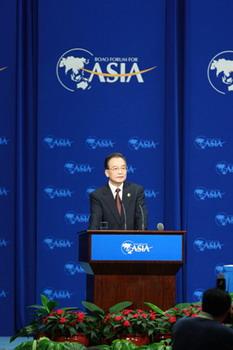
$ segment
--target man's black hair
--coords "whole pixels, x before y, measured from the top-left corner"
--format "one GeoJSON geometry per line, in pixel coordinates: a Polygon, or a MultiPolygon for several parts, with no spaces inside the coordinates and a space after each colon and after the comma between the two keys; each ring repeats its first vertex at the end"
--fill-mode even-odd
{"type": "Polygon", "coordinates": [[[230,295],[226,292],[220,289],[216,288],[212,288],[205,291],[202,298],[202,311],[206,312],[212,315],[213,317],[217,317],[222,316],[230,309],[232,301],[230,295]]]}
{"type": "Polygon", "coordinates": [[[104,166],[105,170],[110,168],[108,168],[108,164],[110,160],[110,159],[115,158],[122,158],[126,163],[126,159],[125,156],[121,153],[115,152],[116,153],[112,153],[105,158],[104,162],[104,166]]]}

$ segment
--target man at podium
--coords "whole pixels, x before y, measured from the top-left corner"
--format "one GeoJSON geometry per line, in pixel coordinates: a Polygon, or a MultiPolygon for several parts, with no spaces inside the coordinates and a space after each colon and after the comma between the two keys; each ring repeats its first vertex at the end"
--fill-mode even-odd
{"type": "Polygon", "coordinates": [[[106,157],[104,162],[105,174],[108,179],[108,183],[105,186],[98,189],[90,194],[90,211],[89,230],[107,229],[112,230],[145,230],[147,227],[147,210],[145,204],[144,190],[143,187],[134,183],[126,183],[127,169],[126,159],[122,153],[113,153],[106,157]]]}

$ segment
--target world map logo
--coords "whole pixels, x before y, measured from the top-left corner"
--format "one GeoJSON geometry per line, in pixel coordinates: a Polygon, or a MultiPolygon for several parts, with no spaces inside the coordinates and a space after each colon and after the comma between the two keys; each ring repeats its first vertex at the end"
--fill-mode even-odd
{"type": "Polygon", "coordinates": [[[87,90],[91,88],[91,86],[86,75],[87,74],[84,70],[85,66],[89,63],[93,55],[90,51],[80,48],[76,48],[67,51],[60,57],[57,63],[56,70],[57,77],[62,86],[66,89],[72,92],[78,89],[87,90]]]}
{"type": "Polygon", "coordinates": [[[232,49],[227,51],[223,51],[214,56],[209,63],[207,71],[207,76],[210,84],[214,89],[216,91],[221,94],[227,94],[233,92],[233,53],[232,49]]]}

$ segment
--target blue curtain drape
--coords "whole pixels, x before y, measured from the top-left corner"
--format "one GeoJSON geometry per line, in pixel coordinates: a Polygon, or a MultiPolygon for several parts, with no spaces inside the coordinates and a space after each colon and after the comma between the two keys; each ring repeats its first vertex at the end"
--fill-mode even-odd
{"type": "MultiPolygon", "coordinates": [[[[38,58],[40,53],[38,49],[38,14],[40,3],[34,0],[18,0],[16,4],[16,63],[15,136],[15,221],[15,235],[14,248],[15,252],[14,279],[14,292],[15,308],[13,317],[14,323],[12,330],[22,327],[30,317],[27,306],[36,303],[38,296],[37,290],[38,272],[37,264],[40,253],[40,246],[38,246],[38,229],[41,219],[38,215],[38,170],[38,152],[37,148],[39,143],[38,136],[38,58]]],[[[183,126],[182,105],[182,94],[183,26],[183,0],[166,0],[165,5],[165,41],[164,45],[165,91],[163,128],[164,132],[161,136],[164,149],[163,169],[164,178],[163,219],[166,229],[182,229],[182,200],[181,196],[182,186],[182,130],[183,126]]],[[[183,299],[183,281],[181,272],[178,277],[177,289],[178,301],[183,299]]]]}
{"type": "Polygon", "coordinates": [[[15,151],[16,162],[15,177],[15,285],[15,322],[16,329],[20,328],[28,319],[28,310],[27,306],[36,302],[36,256],[38,253],[36,247],[36,226],[37,194],[36,190],[37,176],[36,166],[37,164],[37,1],[33,0],[18,0],[17,5],[17,11],[16,72],[16,109],[15,114],[16,118],[15,151]]]}
{"type": "Polygon", "coordinates": [[[214,284],[216,271],[222,271],[224,263],[232,264],[231,237],[233,219],[232,204],[232,89],[231,80],[223,71],[217,75],[214,69],[210,70],[212,59],[233,61],[231,20],[233,4],[227,0],[155,0],[120,0],[116,3],[109,0],[88,2],[76,0],[68,2],[39,0],[3,0],[0,4],[0,31],[5,34],[0,41],[1,56],[0,61],[0,167],[0,305],[5,321],[0,328],[0,335],[8,335],[24,325],[30,317],[27,306],[38,302],[40,293],[56,299],[61,306],[79,306],[86,294],[84,272],[78,263],[76,232],[86,229],[89,215],[88,194],[105,181],[101,162],[109,152],[120,151],[126,155],[129,165],[129,181],[143,184],[149,211],[149,229],[155,229],[158,222],[163,222],[167,230],[187,230],[185,249],[186,259],[184,266],[177,275],[177,301],[199,301],[204,289],[214,284]],[[140,71],[152,67],[151,71],[129,78],[91,76],[88,72],[96,65],[102,71],[130,72],[134,64],[140,71]],[[83,58],[86,70],[82,74],[75,68],[62,65],[70,57],[83,58]],[[230,8],[226,13],[222,12],[222,8],[230,8]]]}
{"type": "MultiPolygon", "coordinates": [[[[32,0],[18,1],[17,8],[17,55],[16,128],[16,186],[17,190],[16,203],[16,291],[16,328],[26,323],[26,306],[36,301],[36,257],[39,253],[36,248],[37,218],[36,214],[37,192],[37,81],[37,57],[38,51],[37,22],[38,2],[32,0]]],[[[166,9],[165,66],[165,77],[166,81],[165,88],[164,141],[165,156],[164,161],[164,220],[167,229],[182,229],[182,205],[183,153],[183,113],[182,109],[183,91],[183,75],[184,14],[184,0],[166,0],[166,9]]],[[[183,300],[183,270],[177,276],[177,300],[183,300]]]]}
{"type": "MultiPolygon", "coordinates": [[[[182,195],[183,191],[184,167],[183,151],[184,147],[183,130],[184,126],[183,105],[184,99],[183,92],[184,43],[184,24],[185,2],[182,0],[168,0],[166,3],[166,26],[165,61],[166,77],[165,91],[164,136],[164,150],[165,154],[164,169],[164,221],[166,224],[166,229],[174,229],[178,230],[185,229],[183,225],[182,218],[183,204],[182,195]]],[[[185,295],[183,290],[185,283],[183,266],[177,274],[177,301],[182,301],[185,295]]]]}

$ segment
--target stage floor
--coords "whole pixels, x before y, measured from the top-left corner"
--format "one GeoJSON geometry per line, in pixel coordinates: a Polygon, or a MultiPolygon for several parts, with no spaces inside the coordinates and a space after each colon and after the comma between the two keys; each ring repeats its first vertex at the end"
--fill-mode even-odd
{"type": "Polygon", "coordinates": [[[24,341],[30,340],[32,338],[19,338],[15,339],[12,343],[8,342],[10,341],[10,337],[0,337],[0,350],[12,350],[18,345],[24,341]]]}

